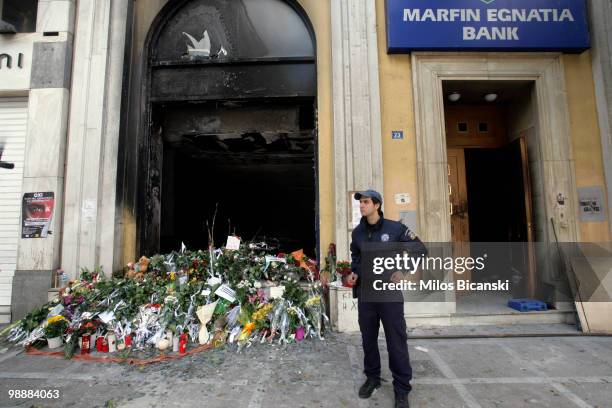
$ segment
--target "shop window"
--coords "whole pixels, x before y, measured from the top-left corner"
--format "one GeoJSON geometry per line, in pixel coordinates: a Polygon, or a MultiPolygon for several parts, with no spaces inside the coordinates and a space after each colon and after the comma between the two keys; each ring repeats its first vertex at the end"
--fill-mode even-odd
{"type": "Polygon", "coordinates": [[[488,133],[489,131],[489,129],[488,122],[479,122],[478,127],[479,134],[480,133],[488,133]]]}
{"type": "Polygon", "coordinates": [[[36,20],[37,16],[38,0],[0,0],[0,34],[15,33],[21,33],[36,32],[36,20]]]}
{"type": "Polygon", "coordinates": [[[467,133],[468,131],[468,123],[466,122],[458,122],[457,125],[457,129],[459,133],[467,133]]]}

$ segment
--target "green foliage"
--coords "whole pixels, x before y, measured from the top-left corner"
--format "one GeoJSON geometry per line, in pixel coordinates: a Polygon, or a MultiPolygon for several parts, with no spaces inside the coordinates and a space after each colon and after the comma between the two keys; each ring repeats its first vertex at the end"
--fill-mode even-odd
{"type": "Polygon", "coordinates": [[[98,266],[92,271],[91,271],[87,268],[81,268],[80,271],[80,280],[85,280],[83,281],[91,282],[93,281],[95,277],[100,277],[104,275],[103,271],[102,266],[98,266]]]}
{"type": "Polygon", "coordinates": [[[305,305],[307,298],[308,300],[308,295],[306,291],[300,287],[298,283],[292,281],[288,281],[283,283],[285,287],[285,289],[283,297],[291,302],[293,306],[301,307],[301,309],[305,305]]]}
{"type": "Polygon", "coordinates": [[[65,343],[64,346],[64,358],[67,359],[71,359],[73,356],[78,346],[78,336],[77,336],[73,334],[65,343]]]}
{"type": "Polygon", "coordinates": [[[21,321],[21,326],[25,331],[29,332],[33,330],[39,326],[47,316],[49,312],[50,302],[38,308],[33,310],[24,317],[21,321]]]}

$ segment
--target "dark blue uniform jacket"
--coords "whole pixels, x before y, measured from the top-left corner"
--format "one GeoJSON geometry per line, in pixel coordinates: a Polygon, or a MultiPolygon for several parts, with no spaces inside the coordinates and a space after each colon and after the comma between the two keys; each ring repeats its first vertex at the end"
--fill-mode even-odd
{"type": "MultiPolygon", "coordinates": [[[[358,275],[360,274],[361,253],[361,249],[364,243],[371,242],[414,242],[412,249],[417,253],[427,254],[426,248],[419,238],[404,225],[401,222],[385,219],[382,215],[380,219],[375,225],[368,224],[366,217],[362,217],[360,223],[352,232],[352,240],[350,245],[351,257],[351,270],[358,275]]],[[[359,279],[353,289],[353,298],[358,297],[359,279]]]]}

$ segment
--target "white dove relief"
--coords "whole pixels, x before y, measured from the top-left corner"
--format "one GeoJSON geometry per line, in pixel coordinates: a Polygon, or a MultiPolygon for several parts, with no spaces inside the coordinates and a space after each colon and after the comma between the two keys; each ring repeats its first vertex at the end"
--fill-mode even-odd
{"type": "Polygon", "coordinates": [[[187,33],[183,32],[184,35],[188,37],[192,44],[192,45],[187,44],[189,55],[193,56],[210,57],[211,44],[208,32],[205,30],[203,34],[203,38],[199,41],[194,38],[194,37],[187,33]]]}

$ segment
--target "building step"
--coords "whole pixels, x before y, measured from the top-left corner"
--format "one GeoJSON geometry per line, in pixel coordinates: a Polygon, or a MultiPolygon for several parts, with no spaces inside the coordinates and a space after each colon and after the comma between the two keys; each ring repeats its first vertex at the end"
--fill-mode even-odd
{"type": "Polygon", "coordinates": [[[11,323],[11,307],[9,306],[0,306],[0,324],[6,324],[11,323]]]}
{"type": "Polygon", "coordinates": [[[494,325],[503,326],[507,325],[548,324],[575,324],[575,313],[571,311],[548,310],[550,311],[517,312],[515,313],[502,313],[474,314],[462,313],[431,315],[405,315],[407,325],[409,328],[422,327],[449,326],[465,326],[494,325]]]}
{"type": "Polygon", "coordinates": [[[436,326],[432,327],[422,326],[408,329],[409,338],[416,339],[447,338],[494,337],[532,337],[555,336],[579,336],[583,334],[575,324],[555,323],[557,324],[524,324],[502,325],[481,325],[459,326],[436,326]]]}

